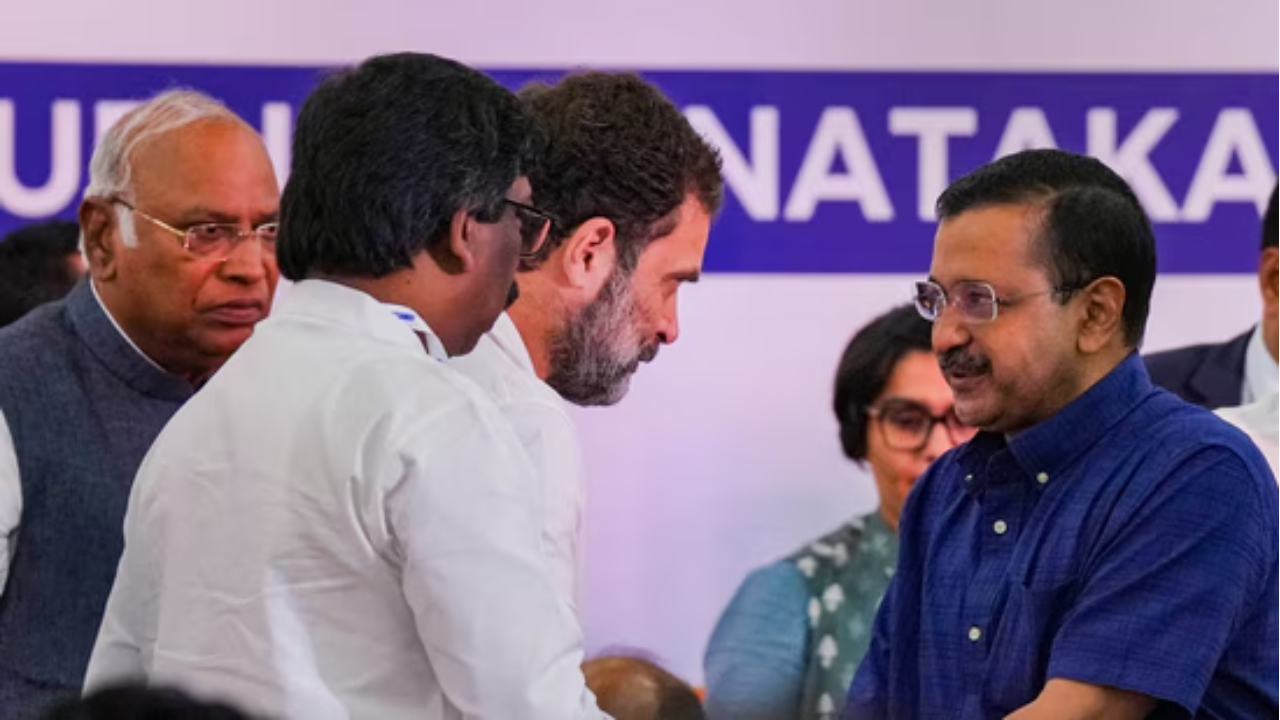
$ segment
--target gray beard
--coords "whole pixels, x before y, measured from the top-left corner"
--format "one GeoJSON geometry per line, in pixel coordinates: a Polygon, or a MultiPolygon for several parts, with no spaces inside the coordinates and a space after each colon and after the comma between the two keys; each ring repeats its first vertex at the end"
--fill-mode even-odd
{"type": "Polygon", "coordinates": [[[551,342],[549,385],[568,401],[581,406],[608,406],[619,402],[628,392],[631,377],[641,362],[651,361],[658,352],[657,343],[646,347],[635,331],[636,309],[630,286],[630,274],[615,270],[597,298],[569,321],[563,331],[551,342]]]}

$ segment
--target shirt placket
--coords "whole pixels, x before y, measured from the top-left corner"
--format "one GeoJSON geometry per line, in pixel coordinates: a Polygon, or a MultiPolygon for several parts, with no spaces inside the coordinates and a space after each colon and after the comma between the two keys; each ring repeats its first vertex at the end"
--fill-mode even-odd
{"type": "Polygon", "coordinates": [[[965,674],[965,706],[962,717],[982,718],[982,696],[990,655],[991,641],[997,632],[1008,589],[1008,572],[1022,524],[1024,486],[1015,467],[994,457],[981,478],[974,477],[967,482],[980,482],[983,490],[978,500],[979,523],[976,540],[979,550],[977,571],[970,582],[963,610],[962,637],[965,674]]]}

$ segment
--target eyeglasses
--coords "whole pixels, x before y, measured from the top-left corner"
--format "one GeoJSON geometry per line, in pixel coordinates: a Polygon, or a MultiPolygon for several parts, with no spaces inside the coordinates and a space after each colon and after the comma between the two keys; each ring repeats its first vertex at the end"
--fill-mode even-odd
{"type": "Polygon", "coordinates": [[[119,198],[111,198],[110,202],[124,207],[157,227],[170,233],[181,239],[183,248],[196,257],[224,262],[240,240],[255,236],[260,242],[263,250],[274,255],[279,227],[279,222],[265,223],[249,230],[242,229],[239,225],[232,223],[196,223],[181,230],[138,209],[128,202],[119,198]]]}
{"type": "Polygon", "coordinates": [[[979,281],[962,281],[953,285],[949,293],[934,281],[916,282],[914,300],[917,311],[925,319],[933,322],[940,318],[948,304],[955,305],[965,320],[972,323],[987,323],[995,320],[1000,306],[1008,306],[1024,299],[1042,295],[1070,294],[1085,287],[1087,283],[1052,288],[1044,291],[1030,292],[1015,296],[1000,298],[991,284],[979,281]]]}
{"type": "Polygon", "coordinates": [[[907,399],[891,398],[877,405],[864,408],[868,415],[877,420],[885,444],[892,449],[914,452],[920,451],[928,444],[936,425],[943,424],[952,442],[958,444],[968,441],[978,430],[961,422],[952,409],[943,415],[935,416],[924,405],[907,399]]]}
{"type": "Polygon", "coordinates": [[[520,223],[521,243],[521,254],[525,259],[535,255],[543,248],[553,226],[556,222],[553,215],[533,206],[503,197],[503,203],[513,208],[517,219],[520,223]]]}

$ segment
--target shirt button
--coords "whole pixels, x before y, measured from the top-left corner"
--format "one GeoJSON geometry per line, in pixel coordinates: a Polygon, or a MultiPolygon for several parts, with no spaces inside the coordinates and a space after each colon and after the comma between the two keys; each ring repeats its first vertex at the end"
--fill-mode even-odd
{"type": "Polygon", "coordinates": [[[968,474],[964,477],[964,481],[967,483],[971,483],[973,480],[973,476],[972,474],[968,474]]]}
{"type": "Polygon", "coordinates": [[[972,642],[978,642],[982,636],[982,632],[980,628],[976,626],[974,626],[969,629],[968,634],[968,639],[972,642]]]}
{"type": "Polygon", "coordinates": [[[1043,485],[1048,482],[1049,478],[1048,474],[1044,472],[1037,473],[1036,479],[1037,483],[1043,485]]]}
{"type": "Polygon", "coordinates": [[[1002,520],[997,520],[993,525],[994,532],[998,535],[1003,535],[1008,531],[1008,526],[1006,522],[1002,520]]]}

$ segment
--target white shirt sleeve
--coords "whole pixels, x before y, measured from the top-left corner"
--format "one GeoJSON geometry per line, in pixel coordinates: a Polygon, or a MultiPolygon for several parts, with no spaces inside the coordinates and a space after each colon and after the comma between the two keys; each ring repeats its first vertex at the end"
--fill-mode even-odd
{"type": "Polygon", "coordinates": [[[554,591],[540,547],[539,492],[532,470],[511,429],[493,412],[474,406],[451,417],[449,429],[425,423],[397,446],[405,449],[405,473],[385,495],[385,510],[395,552],[401,557],[403,591],[415,617],[419,635],[444,693],[467,720],[522,718],[526,720],[566,720],[606,718],[597,708],[580,669],[583,658],[581,632],[573,613],[554,591]]]}
{"type": "Polygon", "coordinates": [[[564,408],[541,402],[525,402],[507,404],[502,409],[518,436],[536,472],[540,490],[542,547],[555,588],[577,614],[581,615],[581,578],[585,504],[586,495],[581,452],[576,426],[564,408]]]}
{"type": "Polygon", "coordinates": [[[15,446],[4,415],[0,410],[0,595],[2,595],[7,582],[10,566],[16,547],[17,535],[21,518],[23,498],[15,446]]]}
{"type": "Polygon", "coordinates": [[[156,564],[147,553],[149,542],[145,535],[148,528],[137,519],[148,516],[144,509],[137,507],[149,463],[144,459],[133,487],[123,526],[125,546],[86,673],[83,689],[86,694],[101,688],[127,682],[144,682],[150,670],[158,620],[156,564]]]}

